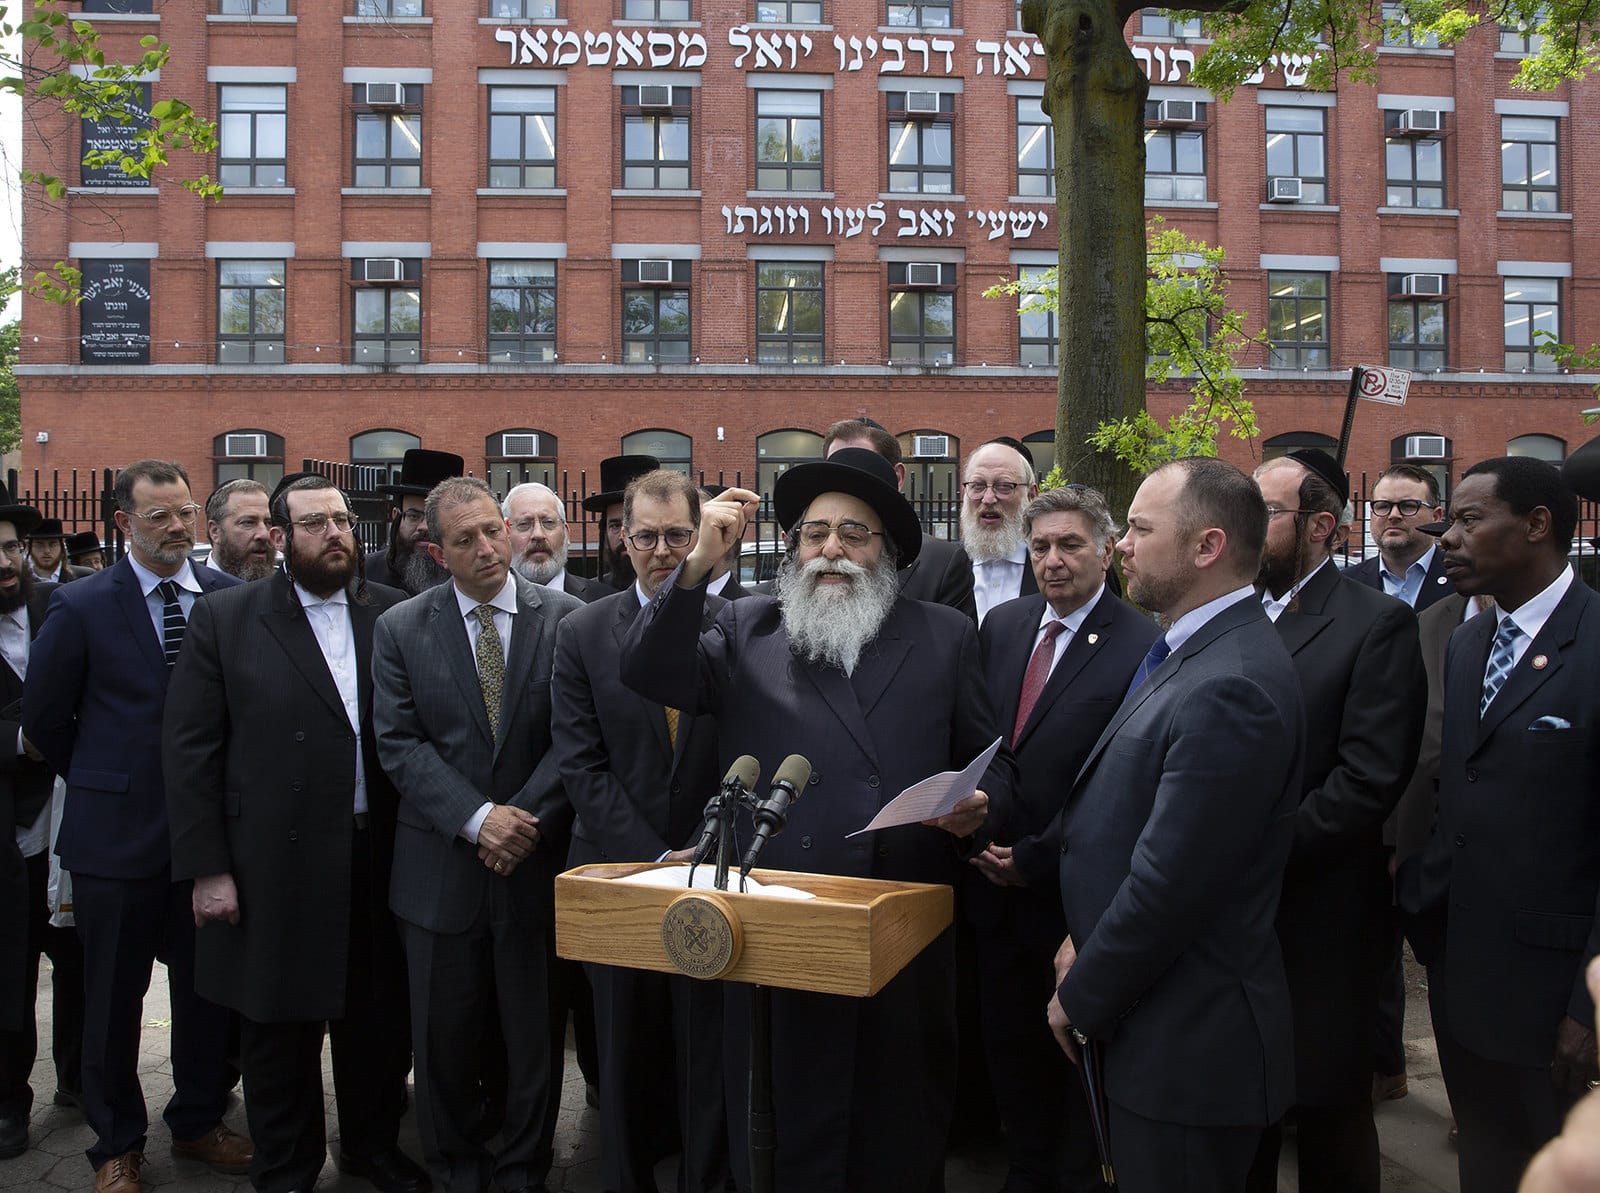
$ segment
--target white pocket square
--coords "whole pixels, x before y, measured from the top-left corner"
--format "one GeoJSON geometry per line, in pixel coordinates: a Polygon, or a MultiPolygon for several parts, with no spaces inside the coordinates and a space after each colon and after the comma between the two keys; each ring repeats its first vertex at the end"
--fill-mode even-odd
{"type": "Polygon", "coordinates": [[[1537,719],[1529,726],[1530,730],[1538,731],[1563,730],[1571,728],[1571,722],[1561,717],[1552,715],[1545,715],[1537,719]]]}

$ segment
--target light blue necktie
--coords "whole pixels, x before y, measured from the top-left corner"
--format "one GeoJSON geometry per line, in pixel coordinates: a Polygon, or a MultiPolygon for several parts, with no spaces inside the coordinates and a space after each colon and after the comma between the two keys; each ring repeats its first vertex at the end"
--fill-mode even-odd
{"type": "Polygon", "coordinates": [[[1485,715],[1495,696],[1503,685],[1514,665],[1515,659],[1514,651],[1517,640],[1523,633],[1510,616],[1502,620],[1492,645],[1484,677],[1480,710],[1480,720],[1485,715]]]}

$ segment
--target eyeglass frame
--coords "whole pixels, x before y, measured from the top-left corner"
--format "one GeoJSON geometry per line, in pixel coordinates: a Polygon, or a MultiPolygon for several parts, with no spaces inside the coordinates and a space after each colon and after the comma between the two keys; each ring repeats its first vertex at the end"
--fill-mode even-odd
{"type": "Polygon", "coordinates": [[[975,479],[962,482],[960,487],[967,496],[981,500],[985,493],[992,490],[998,499],[1003,499],[1012,495],[1017,489],[1025,487],[1025,483],[1007,480],[989,481],[975,479]]]}
{"type": "Polygon", "coordinates": [[[170,522],[175,515],[184,525],[195,525],[204,507],[200,505],[192,502],[175,509],[160,509],[145,512],[128,511],[128,516],[139,519],[147,526],[162,526],[170,522]]]}
{"type": "Polygon", "coordinates": [[[547,534],[552,534],[564,527],[566,522],[556,516],[531,516],[507,524],[513,532],[520,534],[531,534],[536,526],[547,534]]]}
{"type": "Polygon", "coordinates": [[[825,546],[829,538],[836,536],[842,548],[853,550],[866,548],[873,536],[888,538],[886,532],[872,530],[864,524],[847,519],[835,525],[819,518],[798,523],[791,531],[796,545],[819,549],[825,546]],[[828,532],[810,542],[806,541],[808,528],[825,527],[828,532]],[[859,543],[851,543],[846,537],[846,531],[854,538],[858,531],[865,536],[859,543]]]}
{"type": "Polygon", "coordinates": [[[1368,503],[1369,510],[1375,517],[1386,518],[1393,512],[1398,511],[1402,517],[1414,517],[1423,510],[1434,508],[1424,499],[1407,499],[1396,501],[1384,499],[1370,499],[1368,503]],[[1404,507],[1408,505],[1416,507],[1408,511],[1404,507]],[[1379,509],[1385,505],[1388,509],[1379,509]]]}
{"type": "Polygon", "coordinates": [[[21,559],[27,550],[27,545],[20,539],[16,539],[0,545],[0,554],[11,555],[21,559]]]}
{"type": "Polygon", "coordinates": [[[290,519],[276,524],[286,529],[297,528],[314,537],[327,537],[334,526],[336,518],[343,520],[346,524],[338,529],[338,533],[343,534],[353,530],[358,521],[352,513],[347,510],[330,514],[321,512],[310,514],[298,519],[290,519]],[[320,520],[322,524],[319,530],[315,524],[320,520]]]}
{"type": "Polygon", "coordinates": [[[646,553],[655,551],[660,543],[664,540],[669,549],[678,550],[688,547],[693,540],[697,528],[672,527],[665,530],[643,529],[632,533],[623,535],[623,539],[635,550],[646,553]],[[646,536],[650,537],[648,544],[635,541],[646,536]],[[681,536],[682,541],[678,543],[671,541],[674,535],[681,536]]]}

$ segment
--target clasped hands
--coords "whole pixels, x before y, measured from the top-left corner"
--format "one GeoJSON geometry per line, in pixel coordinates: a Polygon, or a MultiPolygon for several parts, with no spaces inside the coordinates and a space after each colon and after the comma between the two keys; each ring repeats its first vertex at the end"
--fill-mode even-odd
{"type": "Polygon", "coordinates": [[[519,808],[508,805],[494,805],[480,826],[478,836],[478,856],[485,866],[501,877],[508,876],[530,855],[541,839],[538,818],[519,808]]]}

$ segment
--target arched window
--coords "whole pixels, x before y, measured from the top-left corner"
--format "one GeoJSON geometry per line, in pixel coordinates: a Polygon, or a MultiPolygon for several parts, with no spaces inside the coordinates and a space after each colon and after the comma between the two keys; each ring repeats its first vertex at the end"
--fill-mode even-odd
{"type": "Polygon", "coordinates": [[[557,490],[557,441],[555,436],[530,428],[512,428],[495,432],[485,438],[485,481],[500,499],[514,486],[533,480],[557,490]]]}
{"type": "Polygon", "coordinates": [[[960,501],[959,442],[957,437],[933,430],[913,430],[898,435],[906,475],[903,493],[910,500],[925,528],[939,538],[958,538],[960,501]]]}
{"type": "Polygon", "coordinates": [[[784,429],[763,434],[757,438],[757,491],[765,497],[770,496],[777,477],[794,465],[821,458],[823,451],[823,436],[815,432],[797,429],[784,429]]]}
{"type": "Polygon", "coordinates": [[[1334,438],[1323,434],[1303,431],[1292,431],[1268,438],[1262,445],[1263,462],[1283,457],[1292,451],[1309,448],[1317,448],[1327,452],[1331,455],[1337,453],[1338,441],[1334,438]]]}
{"type": "Polygon", "coordinates": [[[1391,442],[1391,463],[1410,463],[1423,468],[1433,474],[1439,486],[1442,501],[1448,504],[1449,492],[1449,466],[1453,456],[1453,444],[1447,436],[1433,431],[1419,431],[1396,437],[1391,442]]]}
{"type": "Polygon", "coordinates": [[[623,436],[621,440],[621,452],[625,455],[643,454],[655,456],[663,469],[672,469],[692,476],[692,439],[687,435],[666,429],[649,429],[634,432],[623,436]]]}
{"type": "Polygon", "coordinates": [[[397,483],[404,452],[422,446],[420,437],[394,429],[375,429],[352,436],[350,443],[350,458],[352,465],[376,466],[385,470],[385,475],[378,483],[397,483]]]}
{"type": "Polygon", "coordinates": [[[215,437],[213,442],[214,486],[218,487],[235,479],[253,479],[266,486],[269,491],[275,487],[284,474],[284,440],[282,436],[257,429],[243,429],[225,432],[215,437]]]}
{"type": "Polygon", "coordinates": [[[1025,436],[1022,442],[1027,449],[1034,467],[1037,479],[1041,480],[1055,467],[1055,429],[1048,429],[1025,436]]]}
{"type": "Polygon", "coordinates": [[[1507,455],[1535,458],[1559,464],[1566,458],[1566,444],[1564,440],[1557,437],[1542,434],[1526,434],[1511,439],[1507,445],[1507,455]]]}

